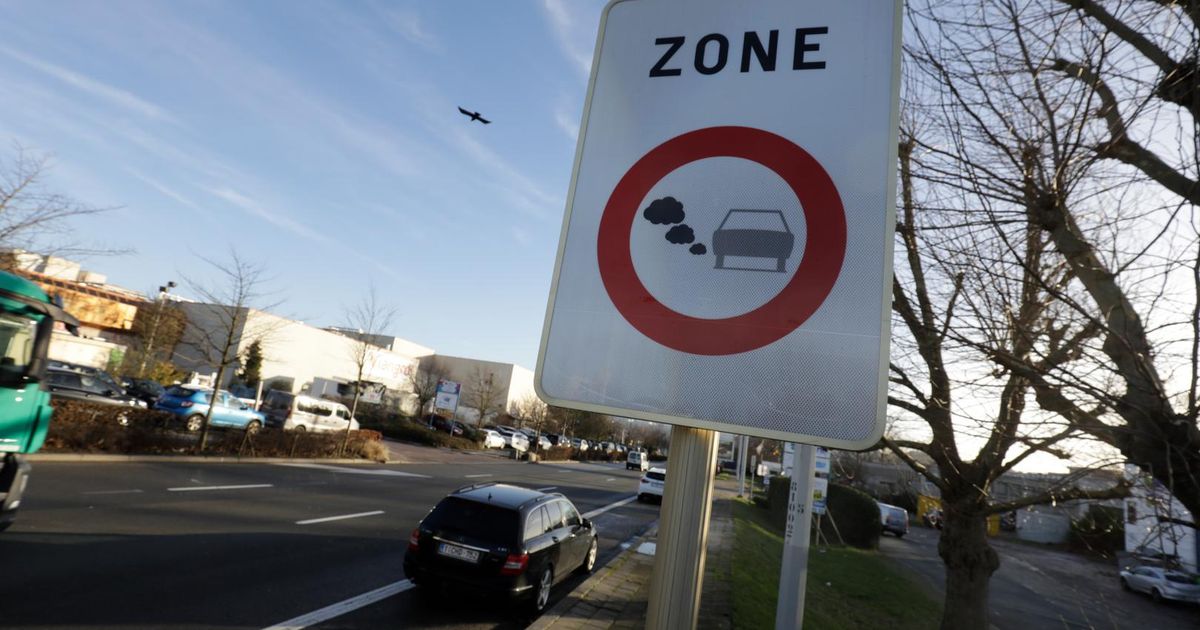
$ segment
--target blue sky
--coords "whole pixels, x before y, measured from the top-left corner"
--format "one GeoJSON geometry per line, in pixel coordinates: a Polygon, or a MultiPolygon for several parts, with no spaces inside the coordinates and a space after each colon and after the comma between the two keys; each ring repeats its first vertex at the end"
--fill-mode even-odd
{"type": "Polygon", "coordinates": [[[118,208],[71,224],[74,240],[86,246],[131,249],[133,254],[84,258],[85,267],[108,275],[110,282],[147,292],[168,280],[207,277],[200,256],[224,258],[231,247],[267,267],[285,315],[320,325],[341,324],[346,306],[359,300],[371,282],[399,312],[392,333],[446,353],[534,365],[602,0],[383,2],[5,2],[0,0],[0,155],[10,159],[14,143],[53,157],[48,186],[90,204],[118,208]],[[494,120],[493,125],[473,124],[456,111],[459,104],[494,120]]]}

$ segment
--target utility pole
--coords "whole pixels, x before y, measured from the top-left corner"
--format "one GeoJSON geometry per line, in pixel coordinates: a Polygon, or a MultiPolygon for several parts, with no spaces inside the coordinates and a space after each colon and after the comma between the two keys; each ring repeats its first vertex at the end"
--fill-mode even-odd
{"type": "Polygon", "coordinates": [[[155,304],[154,318],[151,327],[150,334],[143,347],[142,354],[137,373],[137,378],[144,378],[148,358],[153,351],[162,317],[165,300],[171,289],[177,286],[176,282],[170,281],[165,285],[159,287],[159,292],[155,304]]]}

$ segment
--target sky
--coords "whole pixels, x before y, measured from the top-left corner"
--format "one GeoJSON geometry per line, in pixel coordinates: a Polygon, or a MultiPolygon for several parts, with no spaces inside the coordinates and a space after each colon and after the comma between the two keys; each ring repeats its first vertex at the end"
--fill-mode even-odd
{"type": "Polygon", "coordinates": [[[276,313],[317,325],[338,325],[374,284],[380,299],[398,310],[390,333],[433,348],[439,353],[511,362],[532,368],[535,363],[602,0],[383,2],[0,2],[0,160],[11,160],[16,146],[51,157],[47,188],[112,211],[72,222],[73,241],[84,247],[130,252],[82,258],[86,268],[107,275],[110,283],[148,292],[172,279],[188,297],[188,281],[211,284],[214,274],[202,258],[228,259],[231,249],[265,267],[276,313]],[[472,123],[458,108],[479,112],[493,124],[472,123]]]}

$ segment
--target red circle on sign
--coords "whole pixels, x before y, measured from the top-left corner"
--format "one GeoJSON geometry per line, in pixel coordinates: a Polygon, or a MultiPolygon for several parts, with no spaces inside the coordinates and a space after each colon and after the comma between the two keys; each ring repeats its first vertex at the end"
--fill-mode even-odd
{"type": "Polygon", "coordinates": [[[622,316],[635,328],[653,340],[672,349],[698,355],[728,355],[750,351],[775,342],[803,324],[825,300],[838,277],[845,254],[846,232],[844,209],[834,183],[819,162],[797,145],[775,134],[749,127],[725,126],[695,130],[673,138],[651,150],[631,167],[612,192],[601,219],[597,241],[599,269],[608,295],[622,316]],[[733,157],[753,161],[777,173],[795,193],[803,209],[806,226],[806,240],[803,256],[790,282],[773,298],[754,310],[733,317],[718,319],[697,318],[676,312],[659,302],[646,288],[638,276],[630,252],[630,234],[642,200],[659,181],[678,168],[695,161],[717,157],[733,157]]]}

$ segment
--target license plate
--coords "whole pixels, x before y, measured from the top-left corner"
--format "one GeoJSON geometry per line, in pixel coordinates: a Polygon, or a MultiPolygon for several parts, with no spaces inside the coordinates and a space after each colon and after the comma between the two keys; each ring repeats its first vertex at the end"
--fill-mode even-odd
{"type": "Polygon", "coordinates": [[[480,552],[475,550],[469,549],[455,545],[441,543],[438,548],[438,554],[454,558],[468,562],[474,563],[478,562],[480,556],[480,552]]]}

